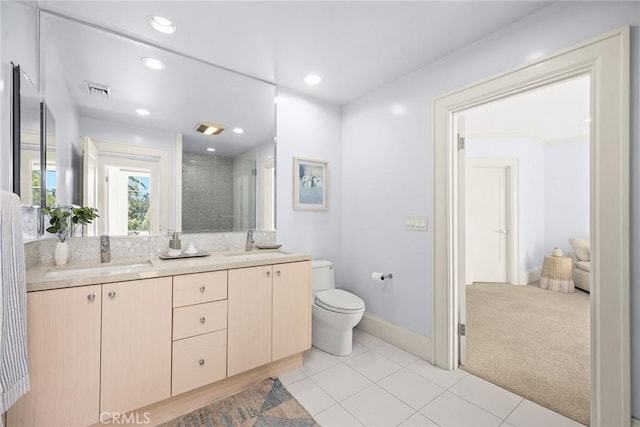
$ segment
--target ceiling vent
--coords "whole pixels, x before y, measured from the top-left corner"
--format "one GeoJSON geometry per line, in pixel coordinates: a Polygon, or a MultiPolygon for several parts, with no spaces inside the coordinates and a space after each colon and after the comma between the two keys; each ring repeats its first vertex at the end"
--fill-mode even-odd
{"type": "Polygon", "coordinates": [[[84,84],[85,91],[89,94],[95,96],[106,99],[109,99],[111,96],[111,90],[108,86],[96,83],[85,81],[84,84]]]}
{"type": "Polygon", "coordinates": [[[217,135],[224,131],[225,126],[219,124],[208,122],[199,122],[195,128],[196,131],[210,136],[213,135],[217,135]]]}

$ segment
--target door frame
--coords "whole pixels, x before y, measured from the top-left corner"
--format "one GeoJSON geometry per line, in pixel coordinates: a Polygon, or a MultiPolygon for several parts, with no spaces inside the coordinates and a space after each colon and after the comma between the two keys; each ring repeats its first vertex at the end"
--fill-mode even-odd
{"type": "Polygon", "coordinates": [[[446,370],[458,367],[458,283],[461,272],[459,254],[464,252],[457,235],[460,225],[457,177],[458,160],[452,119],[456,112],[529,90],[582,75],[589,75],[591,84],[590,111],[590,237],[592,252],[591,268],[591,421],[593,426],[629,426],[631,422],[630,364],[629,247],[630,183],[629,179],[630,27],[626,25],[565,50],[434,99],[433,104],[433,158],[434,184],[433,283],[432,314],[434,364],[446,370]]]}
{"type": "Polygon", "coordinates": [[[507,228],[508,232],[506,254],[507,252],[507,283],[513,285],[520,285],[519,244],[519,164],[517,158],[465,158],[467,171],[465,175],[467,180],[465,189],[469,189],[468,180],[470,173],[471,167],[486,168],[503,168],[506,172],[506,198],[507,206],[506,210],[507,218],[507,228]]]}

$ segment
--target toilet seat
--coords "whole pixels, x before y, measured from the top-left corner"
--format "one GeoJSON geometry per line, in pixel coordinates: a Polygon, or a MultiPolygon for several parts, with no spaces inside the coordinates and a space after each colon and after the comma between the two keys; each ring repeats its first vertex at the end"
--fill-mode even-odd
{"type": "Polygon", "coordinates": [[[326,290],[317,293],[314,300],[315,304],[320,307],[335,312],[349,314],[363,311],[365,307],[364,301],[357,296],[346,291],[338,289],[332,289],[326,290]]]}

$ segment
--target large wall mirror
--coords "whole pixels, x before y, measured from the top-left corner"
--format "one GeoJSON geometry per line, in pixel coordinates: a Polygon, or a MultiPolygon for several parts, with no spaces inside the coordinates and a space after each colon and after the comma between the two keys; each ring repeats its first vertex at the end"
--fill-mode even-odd
{"type": "Polygon", "coordinates": [[[40,23],[41,56],[41,82],[47,104],[55,118],[55,193],[58,204],[77,204],[99,208],[100,217],[87,231],[88,235],[138,235],[161,234],[174,230],[186,232],[219,231],[240,231],[250,229],[274,229],[275,85],[248,77],[105,30],[41,10],[40,23]]]}

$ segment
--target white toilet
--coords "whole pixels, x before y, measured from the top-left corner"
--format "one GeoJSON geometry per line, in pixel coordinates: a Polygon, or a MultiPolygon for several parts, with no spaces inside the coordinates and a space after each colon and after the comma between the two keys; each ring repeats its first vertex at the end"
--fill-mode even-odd
{"type": "Polygon", "coordinates": [[[359,297],[344,290],[336,289],[335,284],[334,270],[331,262],[323,260],[313,260],[312,265],[312,282],[314,296],[312,306],[312,345],[332,355],[346,356],[352,353],[352,339],[353,329],[362,318],[365,310],[364,301],[359,297]]]}

